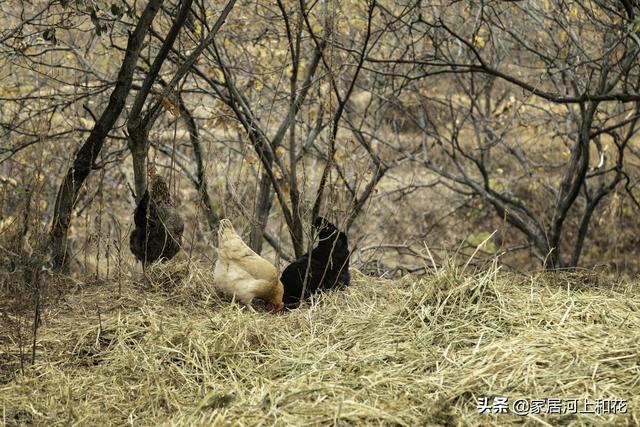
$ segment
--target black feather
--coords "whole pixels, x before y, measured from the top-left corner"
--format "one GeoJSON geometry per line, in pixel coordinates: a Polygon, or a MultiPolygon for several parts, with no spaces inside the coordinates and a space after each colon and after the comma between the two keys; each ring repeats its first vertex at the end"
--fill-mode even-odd
{"type": "Polygon", "coordinates": [[[184,221],[175,208],[168,203],[156,202],[147,190],[143,195],[135,210],[134,217],[135,228],[130,234],[130,249],[137,259],[145,264],[154,262],[158,260],[170,260],[179,252],[181,245],[181,239],[184,229],[184,221]]]}
{"type": "Polygon", "coordinates": [[[349,261],[350,253],[348,247],[348,239],[345,233],[338,230],[332,223],[321,217],[317,217],[314,221],[313,226],[318,232],[319,241],[317,245],[311,252],[304,255],[289,265],[282,273],[281,280],[285,288],[283,300],[288,307],[296,306],[302,301],[319,291],[345,287],[349,285],[350,280],[349,269],[349,261]],[[305,287],[305,275],[307,278],[305,287]]]}
{"type": "Polygon", "coordinates": [[[146,190],[136,208],[134,214],[134,222],[136,226],[142,228],[146,227],[147,221],[147,213],[150,201],[150,197],[148,189],[146,190]]]}

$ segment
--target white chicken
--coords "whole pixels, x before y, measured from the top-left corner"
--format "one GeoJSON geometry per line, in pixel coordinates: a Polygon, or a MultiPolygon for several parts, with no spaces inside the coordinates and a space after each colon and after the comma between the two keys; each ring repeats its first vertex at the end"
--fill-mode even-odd
{"type": "Polygon", "coordinates": [[[220,223],[218,234],[218,258],[215,265],[214,272],[215,287],[226,295],[233,296],[242,303],[250,307],[251,302],[255,297],[264,300],[269,311],[274,312],[282,310],[284,306],[283,301],[284,286],[280,280],[276,267],[249,248],[235,231],[231,221],[223,218],[220,223]]]}

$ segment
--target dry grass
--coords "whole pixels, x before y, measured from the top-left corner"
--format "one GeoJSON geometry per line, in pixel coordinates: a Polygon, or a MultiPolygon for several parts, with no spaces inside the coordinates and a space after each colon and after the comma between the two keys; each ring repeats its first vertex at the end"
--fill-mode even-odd
{"type": "MultiPolygon", "coordinates": [[[[151,270],[152,284],[126,282],[120,298],[115,282],[84,286],[47,310],[40,335],[37,363],[0,388],[0,414],[5,424],[80,425],[164,424],[169,425],[506,425],[512,423],[564,425],[640,425],[640,297],[637,286],[608,281],[597,276],[554,275],[516,276],[499,273],[495,267],[472,275],[447,267],[423,279],[377,280],[354,273],[354,284],[348,291],[326,295],[309,306],[277,317],[259,310],[255,313],[218,298],[211,289],[211,274],[206,265],[176,262],[151,270]],[[486,396],[542,398],[549,397],[589,399],[617,397],[628,399],[627,415],[539,415],[527,416],[478,414],[477,399],[486,396]]],[[[16,346],[7,345],[10,354],[17,352],[16,346]]]]}

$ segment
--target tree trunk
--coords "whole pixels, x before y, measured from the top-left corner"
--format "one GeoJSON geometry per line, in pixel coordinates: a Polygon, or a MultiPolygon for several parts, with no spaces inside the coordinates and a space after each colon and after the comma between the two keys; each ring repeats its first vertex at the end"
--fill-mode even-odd
{"type": "Polygon", "coordinates": [[[147,154],[149,145],[148,142],[148,134],[144,128],[140,127],[134,129],[130,129],[128,140],[130,150],[132,155],[132,159],[134,175],[134,183],[136,204],[140,201],[147,187],[147,154]]]}
{"type": "Polygon", "coordinates": [[[193,114],[189,110],[180,96],[180,109],[184,120],[188,129],[197,169],[196,180],[196,187],[206,211],[207,221],[210,229],[213,233],[213,239],[217,245],[217,232],[220,219],[215,209],[210,195],[207,188],[207,182],[198,126],[193,114]]]}
{"type": "Polygon", "coordinates": [[[151,108],[142,118],[142,109],[162,66],[189,14],[192,0],[184,0],[182,5],[159,51],[150,67],[141,87],[137,94],[130,112],[127,127],[129,134],[129,147],[132,154],[136,197],[136,202],[140,201],[147,187],[147,179],[146,163],[149,144],[148,139],[149,132],[158,116],[159,107],[151,108]]]}
{"type": "Polygon", "coordinates": [[[255,213],[255,220],[252,222],[249,241],[249,246],[258,254],[262,251],[263,237],[272,205],[272,189],[270,176],[263,166],[263,171],[260,181],[260,185],[255,213]]]}
{"type": "Polygon", "coordinates": [[[67,236],[73,210],[80,189],[84,183],[100,153],[105,139],[115,123],[124,107],[126,99],[131,87],[134,70],[144,39],[153,20],[164,0],[151,0],[147,5],[134,31],[129,37],[124,59],[119,72],[116,85],[110,97],[109,103],[95,125],[89,136],[77,153],[72,166],[68,171],[59,188],[54,207],[54,216],[51,227],[51,248],[54,268],[60,270],[67,264],[67,236]]]}
{"type": "Polygon", "coordinates": [[[554,212],[548,234],[552,251],[548,258],[547,269],[563,268],[568,267],[560,251],[560,246],[564,223],[572,206],[577,198],[586,176],[588,170],[590,153],[590,133],[595,112],[599,102],[591,102],[582,108],[582,121],[578,137],[570,159],[565,169],[565,173],[561,182],[555,202],[554,212]]]}

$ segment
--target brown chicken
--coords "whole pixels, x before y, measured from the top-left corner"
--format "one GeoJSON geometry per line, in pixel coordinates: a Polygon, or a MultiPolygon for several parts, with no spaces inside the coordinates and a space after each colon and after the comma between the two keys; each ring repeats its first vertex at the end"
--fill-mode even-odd
{"type": "Polygon", "coordinates": [[[272,312],[280,311],[284,308],[283,299],[284,287],[280,280],[276,267],[249,248],[235,231],[230,220],[224,218],[220,223],[218,234],[218,259],[215,264],[214,273],[215,287],[229,296],[235,296],[238,301],[250,307],[251,302],[255,297],[264,300],[267,304],[267,309],[272,312]]]}
{"type": "Polygon", "coordinates": [[[179,252],[181,245],[181,240],[184,229],[184,222],[180,214],[171,202],[169,188],[165,180],[159,175],[155,175],[155,168],[149,167],[149,176],[151,181],[150,190],[145,191],[134,213],[135,228],[130,235],[130,249],[137,259],[142,262],[144,266],[158,260],[170,260],[179,252]]]}

